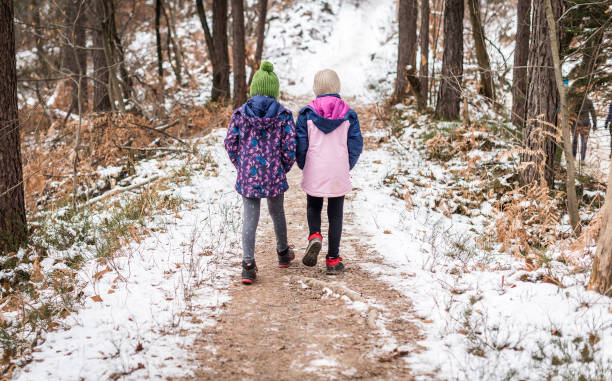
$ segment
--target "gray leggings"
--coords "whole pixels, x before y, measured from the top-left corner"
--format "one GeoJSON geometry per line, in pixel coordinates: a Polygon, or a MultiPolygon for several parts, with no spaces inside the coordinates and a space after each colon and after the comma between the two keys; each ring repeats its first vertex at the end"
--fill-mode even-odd
{"type": "MultiPolygon", "coordinates": [[[[242,231],[243,253],[243,261],[248,263],[254,261],[254,255],[256,232],[260,214],[260,207],[261,199],[255,198],[249,198],[243,197],[243,227],[242,231]]],[[[282,252],[288,248],[286,220],[284,210],[284,193],[275,197],[267,199],[268,209],[273,222],[277,245],[277,251],[282,252]]]]}

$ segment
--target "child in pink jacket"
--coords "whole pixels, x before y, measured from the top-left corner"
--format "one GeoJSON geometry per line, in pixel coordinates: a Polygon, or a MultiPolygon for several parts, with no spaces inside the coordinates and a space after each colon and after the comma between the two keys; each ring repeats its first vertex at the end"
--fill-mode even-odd
{"type": "Polygon", "coordinates": [[[300,111],[296,124],[297,140],[297,161],[299,168],[303,170],[302,189],[307,193],[307,217],[309,229],[308,246],[302,261],[307,266],[315,266],[322,246],[321,223],[321,215],[324,198],[328,198],[329,239],[326,260],[327,273],[333,275],[341,273],[344,269],[339,252],[342,229],[344,196],[352,190],[349,171],[355,166],[364,146],[357,114],[340,97],[340,79],[334,70],[321,70],[315,76],[313,90],[317,98],[300,111]]]}

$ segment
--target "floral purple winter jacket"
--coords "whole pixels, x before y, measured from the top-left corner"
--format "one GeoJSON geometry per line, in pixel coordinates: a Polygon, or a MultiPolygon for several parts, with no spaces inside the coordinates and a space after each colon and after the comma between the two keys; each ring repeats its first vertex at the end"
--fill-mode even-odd
{"type": "Polygon", "coordinates": [[[274,197],[284,192],[289,188],[286,176],[296,160],[296,131],[291,111],[285,108],[273,98],[260,95],[256,95],[239,108],[234,110],[225,141],[225,147],[233,164],[237,170],[236,191],[246,198],[269,198],[274,197]]]}

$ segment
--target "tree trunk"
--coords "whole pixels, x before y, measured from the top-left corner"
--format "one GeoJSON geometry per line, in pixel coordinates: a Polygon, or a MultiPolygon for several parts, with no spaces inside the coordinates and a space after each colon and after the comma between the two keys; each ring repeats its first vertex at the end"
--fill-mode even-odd
{"type": "Polygon", "coordinates": [[[528,76],[527,66],[529,54],[530,29],[531,23],[530,19],[531,15],[531,0],[518,0],[517,19],[517,25],[514,60],[512,94],[512,121],[515,126],[522,128],[524,127],[526,115],[527,93],[528,76]]]}
{"type": "Polygon", "coordinates": [[[124,58],[124,54],[120,37],[118,35],[116,27],[114,0],[98,0],[102,8],[99,14],[101,18],[102,31],[104,42],[104,48],[107,62],[110,70],[109,75],[109,94],[113,107],[118,107],[121,112],[125,111],[125,104],[124,99],[129,99],[132,91],[132,83],[125,66],[124,58]]]}
{"type": "Polygon", "coordinates": [[[0,180],[0,252],[16,251],[18,247],[26,242],[27,232],[22,167],[20,149],[20,137],[17,94],[17,83],[15,49],[15,39],[13,23],[13,0],[0,0],[0,61],[0,122],[0,180]]]}
{"type": "Polygon", "coordinates": [[[209,58],[213,67],[215,66],[216,58],[214,47],[213,39],[208,24],[205,11],[202,0],[195,0],[198,14],[204,32],[209,58]]]}
{"type": "Polygon", "coordinates": [[[234,82],[234,90],[233,94],[234,108],[237,108],[246,102],[246,72],[245,68],[246,62],[244,12],[244,7],[243,0],[232,0],[233,36],[233,60],[234,82]]]}
{"type": "Polygon", "coordinates": [[[228,47],[227,24],[228,9],[227,0],[213,0],[213,27],[212,34],[209,28],[204,7],[202,0],[195,0],[198,14],[204,33],[209,55],[213,69],[213,79],[211,95],[211,101],[226,100],[230,95],[230,88],[229,84],[230,68],[228,47]]]}
{"type": "Polygon", "coordinates": [[[483,90],[483,94],[487,99],[495,100],[495,93],[493,79],[489,57],[486,49],[483,25],[482,24],[482,15],[481,11],[480,0],[468,0],[468,5],[470,20],[472,27],[472,33],[474,40],[481,81],[481,85],[483,90]]]}
{"type": "Polygon", "coordinates": [[[569,119],[568,107],[566,93],[566,89],[563,83],[559,50],[559,42],[556,23],[551,3],[551,0],[546,0],[546,17],[548,25],[549,33],[548,33],[552,51],[555,78],[560,98],[561,126],[563,143],[567,166],[566,189],[568,201],[568,212],[573,230],[574,234],[578,234],[580,230],[578,208],[575,184],[575,170],[570,131],[568,123],[569,119]]]}
{"type": "Polygon", "coordinates": [[[92,22],[92,41],[93,45],[92,58],[94,69],[93,112],[106,112],[111,111],[111,105],[109,95],[109,67],[104,50],[104,39],[101,25],[99,18],[103,17],[103,8],[100,0],[95,0],[93,10],[95,11],[90,14],[90,18],[92,22]]]}
{"type": "Polygon", "coordinates": [[[184,72],[187,76],[191,78],[188,68],[185,66],[184,59],[183,48],[176,30],[176,3],[170,1],[166,10],[167,11],[166,18],[169,26],[168,31],[170,40],[174,53],[175,65],[177,69],[176,76],[180,86],[184,86],[188,85],[182,74],[184,72]]]}
{"type": "Polygon", "coordinates": [[[213,41],[215,54],[217,61],[213,66],[213,80],[211,98],[212,101],[222,101],[228,99],[230,95],[230,86],[229,82],[230,72],[230,67],[228,45],[227,25],[228,13],[228,5],[227,0],[213,0],[213,41]]]}
{"type": "Polygon", "coordinates": [[[158,78],[161,86],[163,89],[163,55],[161,37],[160,29],[162,0],[155,0],[155,24],[156,44],[157,60],[158,78]]]}
{"type": "Polygon", "coordinates": [[[421,0],[421,13],[420,36],[420,44],[421,56],[419,73],[420,81],[420,92],[426,107],[427,103],[429,82],[428,74],[429,75],[428,67],[429,63],[428,61],[429,53],[429,17],[430,15],[429,0],[421,0]]]}
{"type": "Polygon", "coordinates": [[[587,289],[595,291],[608,296],[612,296],[612,166],[609,171],[608,183],[605,201],[603,208],[602,223],[596,252],[593,264],[591,276],[588,284],[587,289]]]}
{"type": "Polygon", "coordinates": [[[445,0],[444,19],[444,48],[440,87],[435,113],[436,118],[452,120],[457,120],[459,117],[462,86],[463,70],[463,26],[464,4],[463,0],[445,0]]]}
{"type": "MultiPolygon", "coordinates": [[[[527,103],[527,119],[523,134],[524,148],[531,151],[521,154],[521,162],[525,165],[520,174],[520,179],[523,184],[539,182],[542,174],[551,189],[554,184],[554,164],[556,148],[556,140],[547,134],[556,134],[556,125],[559,96],[555,82],[554,65],[546,17],[546,11],[545,0],[533,0],[533,25],[530,46],[528,75],[529,79],[527,103]]],[[[559,18],[561,13],[561,0],[554,0],[552,5],[555,20],[559,18]]]]}
{"type": "Polygon", "coordinates": [[[398,46],[397,70],[394,99],[394,103],[400,103],[404,101],[406,97],[406,92],[408,85],[408,73],[411,72],[413,76],[416,69],[416,31],[417,11],[416,0],[400,0],[398,8],[399,37],[398,46]]]}
{"type": "Polygon", "coordinates": [[[250,87],[255,71],[260,67],[262,59],[265,37],[265,30],[267,22],[267,10],[268,0],[259,0],[258,7],[258,20],[256,33],[257,35],[257,43],[255,57],[255,65],[251,68],[251,72],[249,76],[248,85],[250,87]]]}
{"type": "Polygon", "coordinates": [[[86,24],[85,9],[85,3],[81,0],[68,0],[66,4],[65,13],[65,39],[63,49],[63,62],[62,66],[64,70],[69,76],[69,86],[71,90],[71,110],[75,110],[79,109],[79,100],[83,109],[87,102],[87,87],[86,74],[87,68],[86,33],[85,22],[86,24]]]}

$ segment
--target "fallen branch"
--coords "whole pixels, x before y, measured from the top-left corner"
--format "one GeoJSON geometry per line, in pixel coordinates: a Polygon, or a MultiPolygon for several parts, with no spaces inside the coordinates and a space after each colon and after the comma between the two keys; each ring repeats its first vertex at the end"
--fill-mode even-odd
{"type": "Polygon", "coordinates": [[[153,148],[147,147],[133,147],[127,146],[123,145],[125,146],[121,146],[121,148],[131,150],[147,152],[150,151],[164,151],[182,153],[192,153],[192,151],[183,149],[167,147],[157,147],[153,148]]]}
{"type": "Polygon", "coordinates": [[[377,329],[376,322],[379,310],[375,307],[371,305],[358,293],[349,289],[342,285],[334,282],[326,282],[311,278],[299,276],[293,276],[294,281],[300,281],[312,288],[322,289],[327,288],[334,292],[334,293],[348,297],[352,302],[360,302],[366,304],[368,308],[366,318],[367,325],[372,329],[377,329]]]}
{"type": "Polygon", "coordinates": [[[176,121],[163,125],[158,126],[152,128],[158,131],[164,131],[167,129],[179,124],[180,120],[176,120],[176,121]]]}
{"type": "Polygon", "coordinates": [[[128,122],[131,124],[139,128],[159,133],[165,136],[175,140],[182,144],[186,146],[188,146],[188,144],[186,143],[181,139],[166,132],[162,129],[151,127],[133,122],[128,122]]]}
{"type": "Polygon", "coordinates": [[[111,196],[138,188],[158,180],[162,178],[158,174],[152,177],[139,183],[135,184],[122,188],[116,188],[99,196],[93,198],[87,201],[83,206],[89,206],[106,198],[111,196]]]}

